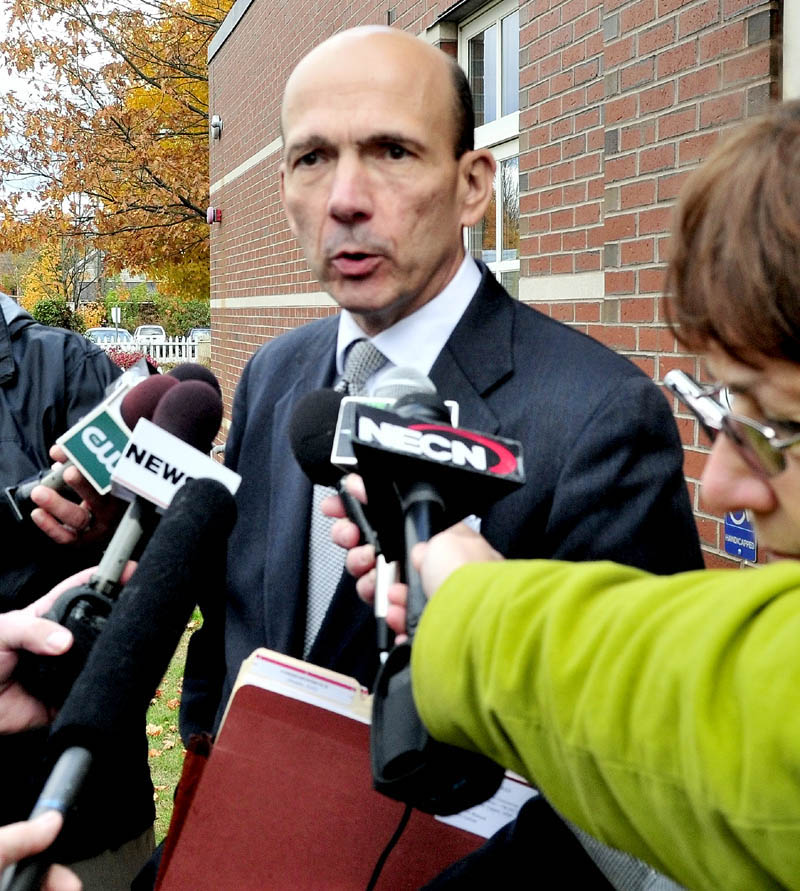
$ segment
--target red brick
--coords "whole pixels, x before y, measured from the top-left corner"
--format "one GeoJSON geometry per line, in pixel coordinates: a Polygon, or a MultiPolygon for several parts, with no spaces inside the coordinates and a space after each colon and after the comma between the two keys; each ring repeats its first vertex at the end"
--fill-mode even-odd
{"type": "Polygon", "coordinates": [[[559,139],[571,135],[573,131],[574,118],[570,116],[567,116],[553,122],[551,126],[552,136],[553,139],[559,139]]]}
{"type": "Polygon", "coordinates": [[[563,191],[563,200],[564,204],[576,205],[587,200],[587,189],[585,181],[564,186],[563,191]]]}
{"type": "Polygon", "coordinates": [[[601,26],[601,10],[597,9],[575,21],[573,28],[575,40],[579,40],[594,31],[598,30],[601,26]]]}
{"type": "Polygon", "coordinates": [[[679,135],[683,135],[696,129],[697,113],[697,109],[693,106],[686,109],[666,115],[660,117],[658,123],[658,139],[661,140],[669,139],[679,135]]]}
{"type": "Polygon", "coordinates": [[[668,231],[671,224],[673,213],[672,207],[655,207],[640,211],[639,216],[639,235],[661,233],[668,231]]]}
{"type": "Polygon", "coordinates": [[[671,174],[663,175],[658,178],[657,195],[657,201],[659,202],[671,200],[677,196],[688,175],[688,172],[682,172],[671,174]]]}
{"type": "Polygon", "coordinates": [[[550,179],[552,183],[562,182],[574,179],[574,174],[575,166],[573,161],[569,161],[555,165],[550,168],[550,179]]]}
{"type": "Polygon", "coordinates": [[[586,229],[582,229],[563,233],[563,250],[574,251],[585,250],[586,246],[586,229]]]}
{"type": "Polygon", "coordinates": [[[652,298],[638,297],[628,299],[624,299],[620,301],[620,318],[622,322],[630,323],[643,322],[652,322],[654,317],[654,304],[652,298]]]}
{"type": "Polygon", "coordinates": [[[604,54],[605,70],[608,71],[633,58],[635,45],[634,38],[630,36],[605,45],[604,54]]]}
{"type": "Polygon", "coordinates": [[[573,69],[574,73],[574,81],[576,85],[584,83],[597,77],[599,73],[599,58],[595,58],[579,66],[577,66],[573,69]]]}
{"type": "Polygon", "coordinates": [[[675,93],[674,83],[670,82],[640,92],[640,110],[642,114],[645,114],[661,110],[670,106],[674,103],[675,93]]]}
{"type": "Polygon", "coordinates": [[[744,80],[752,79],[769,75],[770,67],[770,54],[772,50],[772,43],[766,43],[759,46],[752,51],[723,63],[723,84],[728,85],[744,80]]]}
{"type": "Polygon", "coordinates": [[[607,242],[614,242],[626,238],[630,238],[636,236],[636,216],[633,212],[628,214],[612,215],[605,216],[604,225],[604,234],[607,242]]]}
{"type": "Polygon", "coordinates": [[[638,286],[639,293],[663,293],[665,277],[665,271],[663,267],[654,267],[654,268],[638,270],[638,286]]]}
{"type": "Polygon", "coordinates": [[[763,1],[753,0],[724,0],[723,5],[723,15],[727,18],[736,15],[746,9],[765,5],[763,1]]]}
{"type": "MultiPolygon", "coordinates": [[[[603,325],[599,326],[591,325],[588,328],[588,333],[597,340],[614,349],[623,350],[631,350],[635,349],[636,336],[636,329],[631,326],[603,325]]],[[[606,277],[610,274],[606,272],[606,277]]]]}
{"type": "Polygon", "coordinates": [[[553,49],[560,48],[572,43],[573,37],[573,30],[571,25],[567,25],[552,32],[550,36],[550,48],[553,49]]]}
{"type": "Polygon", "coordinates": [[[561,72],[551,77],[549,82],[550,90],[550,95],[552,96],[570,89],[574,84],[574,72],[572,70],[565,72],[561,72]]]}
{"type": "Polygon", "coordinates": [[[551,213],[551,226],[552,230],[563,230],[574,226],[574,208],[565,208],[551,213]]]}
{"type": "Polygon", "coordinates": [[[655,16],[655,0],[640,0],[631,6],[621,11],[619,19],[621,33],[625,33],[636,29],[654,20],[655,16]]]}
{"type": "Polygon", "coordinates": [[[575,177],[586,177],[600,172],[601,168],[602,155],[599,151],[595,153],[586,155],[576,158],[575,163],[575,177]]]}
{"type": "Polygon", "coordinates": [[[736,51],[745,47],[746,43],[746,22],[742,20],[713,30],[708,34],[701,35],[699,39],[698,61],[702,63],[736,51]]]}
{"type": "Polygon", "coordinates": [[[574,66],[583,61],[587,58],[586,39],[562,49],[562,64],[564,68],[568,68],[574,66]]]}
{"type": "Polygon", "coordinates": [[[600,322],[600,304],[597,302],[577,302],[575,305],[575,321],[581,322],[600,322]]]}
{"type": "Polygon", "coordinates": [[[651,81],[653,80],[654,72],[654,59],[650,58],[635,63],[624,68],[620,72],[620,88],[624,91],[651,81]]]}
{"type": "Polygon", "coordinates": [[[654,179],[639,181],[626,185],[620,186],[620,209],[628,209],[634,207],[653,204],[655,197],[656,184],[654,179]]]}
{"type": "MultiPolygon", "coordinates": [[[[649,327],[640,329],[639,334],[639,349],[661,353],[675,350],[675,339],[673,334],[667,327],[649,327]]],[[[639,275],[640,281],[643,273],[650,270],[640,270],[639,275]]]]}
{"type": "Polygon", "coordinates": [[[574,321],[574,304],[567,302],[562,303],[555,303],[550,305],[550,313],[551,317],[563,322],[570,322],[574,321]]]}
{"type": "Polygon", "coordinates": [[[575,207],[575,224],[585,226],[596,224],[600,222],[600,205],[597,201],[593,203],[585,204],[575,207]]]}
{"type": "Polygon", "coordinates": [[[711,65],[683,76],[679,80],[678,93],[679,101],[683,101],[703,95],[707,96],[719,89],[720,79],[719,65],[711,65]]]}
{"type": "Polygon", "coordinates": [[[653,377],[654,361],[651,357],[637,356],[629,356],[628,358],[646,374],[650,377],[653,377]]]}
{"type": "Polygon", "coordinates": [[[740,561],[725,556],[714,554],[704,551],[703,555],[705,567],[709,569],[738,569],[741,565],[740,561]]]}
{"type": "Polygon", "coordinates": [[[561,21],[565,23],[573,21],[586,12],[586,0],[571,0],[561,7],[561,21]]]}
{"type": "Polygon", "coordinates": [[[542,147],[539,153],[539,163],[543,165],[550,165],[561,160],[561,143],[552,143],[554,144],[542,147]]]}
{"type": "Polygon", "coordinates": [[[577,109],[585,107],[586,103],[586,92],[585,88],[580,88],[571,92],[565,94],[562,98],[562,107],[564,115],[577,109]]]}
{"type": "Polygon", "coordinates": [[[698,451],[691,449],[684,449],[684,472],[686,476],[696,479],[700,479],[702,475],[707,459],[707,453],[698,451]]]}
{"type": "Polygon", "coordinates": [[[551,254],[560,252],[562,249],[562,233],[560,232],[542,236],[540,240],[540,248],[541,252],[551,254]]]}
{"type": "Polygon", "coordinates": [[[741,91],[725,96],[708,100],[700,104],[700,127],[706,127],[716,125],[735,120],[739,120],[743,117],[744,105],[744,95],[741,91]]]}
{"type": "Polygon", "coordinates": [[[577,114],[574,119],[574,127],[576,133],[586,129],[599,126],[601,121],[599,108],[593,108],[577,114]]]}
{"type": "Polygon", "coordinates": [[[719,131],[713,130],[683,139],[679,144],[679,164],[695,163],[704,160],[718,141],[720,136],[719,131]]]}
{"type": "Polygon", "coordinates": [[[600,251],[585,251],[575,255],[575,272],[601,271],[602,266],[602,256],[600,251]]]}
{"type": "Polygon", "coordinates": [[[591,226],[587,231],[587,243],[589,248],[599,248],[604,247],[606,243],[604,225],[591,226]]]}
{"type": "Polygon", "coordinates": [[[621,243],[621,262],[623,266],[627,266],[648,263],[652,263],[654,259],[654,239],[649,238],[626,242],[621,243]]]}
{"type": "Polygon", "coordinates": [[[680,71],[694,67],[696,59],[696,50],[694,41],[690,41],[666,51],[657,56],[656,63],[657,78],[659,79],[667,77],[680,71]]]}
{"type": "Polygon", "coordinates": [[[562,70],[562,58],[561,53],[554,53],[548,55],[542,59],[539,65],[540,75],[543,79],[551,76],[562,70]]]}
{"type": "Polygon", "coordinates": [[[539,107],[539,117],[540,121],[548,121],[560,116],[562,110],[561,103],[562,101],[560,96],[547,102],[542,103],[539,107]]]}
{"type": "Polygon", "coordinates": [[[675,165],[675,144],[670,144],[642,150],[639,156],[639,174],[664,169],[675,165]]]}
{"type": "Polygon", "coordinates": [[[574,266],[572,254],[559,254],[551,257],[551,273],[555,275],[558,274],[568,274],[574,272],[574,266]]]}
{"type": "Polygon", "coordinates": [[[686,0],[658,0],[657,12],[659,17],[664,16],[675,11],[685,5],[686,0]]]}
{"type": "Polygon", "coordinates": [[[719,0],[708,0],[700,5],[690,8],[678,16],[678,33],[681,38],[694,33],[719,21],[719,0]]]}
{"type": "Polygon", "coordinates": [[[636,95],[629,96],[609,101],[606,105],[605,121],[607,126],[617,123],[624,120],[630,120],[636,116],[637,99],[636,95]]]}
{"type": "Polygon", "coordinates": [[[675,35],[675,29],[674,18],[663,23],[657,25],[643,32],[638,35],[638,52],[641,57],[668,46],[674,41],[675,35]]]}
{"type": "Polygon", "coordinates": [[[619,157],[606,160],[605,165],[605,176],[606,182],[610,183],[635,176],[637,171],[636,166],[636,155],[633,153],[619,157]]]}

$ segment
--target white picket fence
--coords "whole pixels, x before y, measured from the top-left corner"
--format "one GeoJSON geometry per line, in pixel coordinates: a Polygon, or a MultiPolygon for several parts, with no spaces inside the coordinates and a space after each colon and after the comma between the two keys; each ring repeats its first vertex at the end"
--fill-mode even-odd
{"type": "Polygon", "coordinates": [[[106,351],[116,347],[125,352],[141,352],[151,357],[158,363],[178,363],[198,360],[198,346],[202,352],[204,347],[207,352],[210,346],[208,341],[198,343],[185,337],[167,337],[164,341],[155,343],[149,342],[140,342],[136,340],[119,343],[100,343],[99,346],[106,351]]]}

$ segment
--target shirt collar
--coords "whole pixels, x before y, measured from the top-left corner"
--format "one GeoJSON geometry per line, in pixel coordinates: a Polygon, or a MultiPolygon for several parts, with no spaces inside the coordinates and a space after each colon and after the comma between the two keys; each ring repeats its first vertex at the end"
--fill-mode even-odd
{"type": "MultiPolygon", "coordinates": [[[[453,278],[439,294],[412,314],[403,318],[371,339],[372,343],[389,359],[389,366],[413,367],[427,376],[435,361],[480,285],[481,273],[473,258],[467,254],[453,278]]],[[[336,356],[337,375],[342,375],[346,350],[355,340],[362,339],[366,336],[349,311],[342,310],[339,321],[336,356]]]]}

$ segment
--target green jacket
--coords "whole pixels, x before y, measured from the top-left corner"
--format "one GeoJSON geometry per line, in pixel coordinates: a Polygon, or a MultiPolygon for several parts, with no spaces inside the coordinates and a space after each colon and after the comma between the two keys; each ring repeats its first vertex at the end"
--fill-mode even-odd
{"type": "Polygon", "coordinates": [[[532,780],[562,814],[607,844],[633,853],[690,888],[741,891],[781,887],[800,888],[800,563],[784,562],[753,571],[701,571],[663,578],[611,563],[566,564],[547,560],[468,565],[452,575],[427,606],[413,647],[412,666],[417,708],[432,734],[441,740],[482,752],[532,780]]]}

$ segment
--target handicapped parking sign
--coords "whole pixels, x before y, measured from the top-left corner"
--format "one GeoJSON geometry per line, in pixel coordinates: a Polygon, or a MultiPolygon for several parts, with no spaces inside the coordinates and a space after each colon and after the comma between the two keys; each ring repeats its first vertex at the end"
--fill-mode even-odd
{"type": "Polygon", "coordinates": [[[747,518],[746,511],[729,512],[724,516],[724,549],[726,553],[753,563],[757,562],[757,546],[755,530],[747,518]]]}

